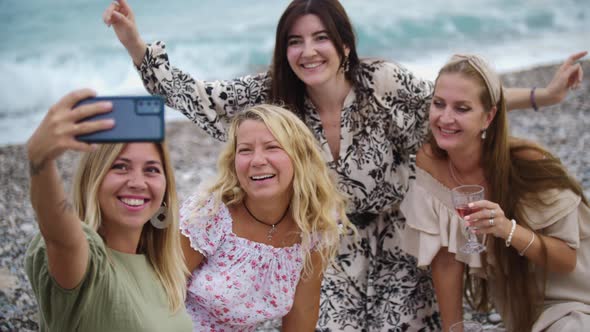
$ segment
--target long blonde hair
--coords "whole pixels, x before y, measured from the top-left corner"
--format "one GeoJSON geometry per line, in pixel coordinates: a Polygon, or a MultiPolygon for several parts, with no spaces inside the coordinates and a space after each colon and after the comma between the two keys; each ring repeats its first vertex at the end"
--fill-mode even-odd
{"type": "MultiPolygon", "coordinates": [[[[489,200],[498,203],[508,219],[515,219],[518,224],[527,229],[531,229],[528,218],[521,204],[523,200],[532,201],[540,206],[547,205],[540,198],[538,194],[551,188],[568,189],[582,197],[583,203],[587,204],[581,185],[570,176],[560,160],[540,146],[509,137],[508,123],[505,99],[502,92],[498,103],[493,103],[484,79],[478,71],[466,61],[447,64],[440,71],[438,77],[447,73],[458,73],[480,85],[480,100],[486,113],[496,106],[497,113],[487,129],[487,136],[483,141],[483,148],[481,164],[488,184],[489,200]],[[524,157],[531,152],[544,156],[543,160],[524,157]]],[[[504,239],[492,237],[491,250],[497,261],[495,268],[497,290],[494,295],[504,306],[502,314],[503,318],[508,320],[507,324],[513,331],[529,331],[537,317],[544,299],[544,287],[537,287],[533,264],[525,257],[521,257],[512,247],[506,247],[504,239]]],[[[485,280],[470,278],[466,268],[466,296],[471,305],[485,311],[489,305],[488,286],[485,280]]],[[[438,146],[434,138],[431,134],[429,140],[434,156],[440,159],[448,158],[447,153],[438,146]]],[[[546,260],[546,248],[543,239],[539,237],[546,260]]]]}
{"type": "Polygon", "coordinates": [[[305,257],[304,276],[312,272],[311,259],[311,249],[313,245],[321,256],[323,269],[327,267],[334,258],[339,247],[339,238],[341,233],[354,229],[345,214],[346,202],[344,197],[338,190],[334,179],[331,175],[320,153],[319,147],[313,135],[303,122],[293,113],[281,107],[263,104],[251,108],[235,116],[229,130],[228,140],[221,152],[218,161],[218,176],[213,185],[209,187],[208,192],[213,194],[218,202],[222,202],[227,205],[235,205],[241,203],[245,197],[245,193],[240,186],[235,168],[235,162],[237,142],[236,134],[239,127],[245,120],[252,120],[264,123],[291,159],[294,171],[293,186],[293,192],[290,204],[291,214],[302,236],[302,245],[305,257]]]}
{"type": "MultiPolygon", "coordinates": [[[[178,202],[176,194],[175,180],[168,150],[164,143],[154,143],[160,154],[166,180],[166,190],[163,200],[166,204],[166,217],[169,224],[166,229],[157,229],[148,222],[144,224],[138,247],[138,252],[145,254],[153,267],[165,291],[170,308],[174,312],[183,306],[186,290],[186,278],[188,274],[180,245],[180,235],[178,229],[178,202]]],[[[98,232],[102,222],[101,209],[98,198],[98,192],[103,181],[112,164],[124,148],[126,144],[102,144],[94,151],[83,155],[79,163],[73,182],[73,205],[80,219],[98,232]]]]}

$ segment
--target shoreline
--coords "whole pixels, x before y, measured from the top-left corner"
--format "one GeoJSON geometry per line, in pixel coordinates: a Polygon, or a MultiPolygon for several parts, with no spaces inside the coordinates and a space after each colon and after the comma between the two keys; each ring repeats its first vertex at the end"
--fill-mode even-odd
{"type": "MultiPolygon", "coordinates": [[[[21,144],[0,145],[0,248],[0,331],[25,331],[37,329],[36,303],[23,270],[23,258],[29,240],[37,231],[37,227],[28,197],[28,178],[25,145],[21,144]]],[[[534,140],[546,147],[561,159],[572,174],[581,182],[586,194],[590,194],[590,156],[583,147],[590,144],[590,98],[590,60],[586,60],[582,62],[586,74],[582,86],[560,104],[542,109],[537,113],[530,110],[516,110],[509,114],[512,135],[534,140]]],[[[191,122],[174,120],[166,123],[166,137],[175,169],[178,194],[180,201],[193,191],[198,183],[214,175],[217,156],[221,144],[209,137],[191,122]]],[[[503,74],[502,76],[505,86],[545,86],[552,77],[557,65],[545,65],[503,74]]],[[[58,166],[68,189],[77,156],[75,153],[68,152],[58,160],[58,166]]]]}

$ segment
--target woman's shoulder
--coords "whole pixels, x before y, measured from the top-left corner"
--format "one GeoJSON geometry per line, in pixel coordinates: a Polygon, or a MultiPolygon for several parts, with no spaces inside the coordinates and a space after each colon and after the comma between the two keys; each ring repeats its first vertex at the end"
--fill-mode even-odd
{"type": "Polygon", "coordinates": [[[388,82],[392,81],[391,78],[401,74],[407,71],[404,67],[397,63],[388,61],[382,59],[376,58],[365,58],[361,60],[359,67],[359,73],[361,76],[361,81],[365,83],[371,83],[375,84],[377,83],[388,82]]]}
{"type": "Polygon", "coordinates": [[[431,82],[423,80],[415,75],[403,66],[395,62],[387,61],[380,59],[363,59],[360,64],[356,82],[360,89],[373,95],[375,99],[389,109],[396,103],[402,101],[411,108],[422,108],[431,95],[433,87],[431,82]]]}

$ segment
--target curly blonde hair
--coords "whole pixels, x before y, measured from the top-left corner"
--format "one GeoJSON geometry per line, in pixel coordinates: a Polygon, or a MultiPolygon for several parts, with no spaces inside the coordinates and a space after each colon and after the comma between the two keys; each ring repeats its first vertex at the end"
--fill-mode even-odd
{"type": "Polygon", "coordinates": [[[279,106],[263,104],[250,108],[234,117],[229,130],[228,140],[220,154],[218,161],[218,175],[215,181],[206,191],[215,197],[217,202],[223,202],[226,206],[241,204],[245,197],[245,193],[240,186],[236,172],[235,165],[237,142],[237,130],[242,123],[248,120],[260,121],[266,126],[290,158],[293,165],[294,173],[290,206],[290,212],[301,234],[305,265],[304,270],[305,277],[312,272],[311,256],[312,248],[320,253],[323,270],[332,262],[339,248],[340,235],[344,232],[356,231],[345,215],[346,199],[337,188],[335,181],[324,161],[317,142],[309,129],[295,114],[279,106]]]}

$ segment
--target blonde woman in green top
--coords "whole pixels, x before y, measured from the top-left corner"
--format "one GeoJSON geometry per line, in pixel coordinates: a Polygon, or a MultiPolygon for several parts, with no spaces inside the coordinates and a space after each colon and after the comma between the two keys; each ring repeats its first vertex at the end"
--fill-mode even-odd
{"type": "Polygon", "coordinates": [[[52,107],[27,143],[30,172],[30,198],[37,217],[40,233],[32,241],[26,255],[25,269],[40,307],[40,331],[192,331],[192,323],[184,308],[185,285],[187,273],[180,248],[175,183],[167,149],[164,144],[142,143],[91,145],[76,140],[76,136],[110,128],[114,125],[112,119],[81,123],[80,120],[89,116],[110,111],[112,104],[105,102],[75,107],[78,101],[95,95],[91,90],[79,90],[69,94],[52,107]],[[80,162],[73,184],[73,196],[71,201],[66,196],[55,160],[67,150],[86,152],[80,162]]]}

